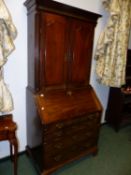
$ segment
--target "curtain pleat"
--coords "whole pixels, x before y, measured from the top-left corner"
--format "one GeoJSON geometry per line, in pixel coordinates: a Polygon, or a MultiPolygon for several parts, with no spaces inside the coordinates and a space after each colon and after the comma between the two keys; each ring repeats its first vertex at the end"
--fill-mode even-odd
{"type": "Polygon", "coordinates": [[[17,32],[16,28],[13,23],[12,20],[11,16],[8,9],[7,8],[3,0],[0,0],[0,112],[9,112],[13,110],[14,108],[13,103],[13,99],[11,94],[5,82],[4,81],[3,72],[3,68],[6,62],[7,62],[7,58],[12,52],[15,49],[14,40],[16,37],[17,36],[17,32]]]}
{"type": "Polygon", "coordinates": [[[104,2],[103,0],[103,5],[110,15],[106,26],[104,30],[101,34],[98,41],[95,55],[96,61],[96,72],[98,79],[99,82],[104,85],[114,87],[120,87],[125,84],[126,61],[129,38],[129,34],[131,29],[131,0],[105,0],[104,2]]]}

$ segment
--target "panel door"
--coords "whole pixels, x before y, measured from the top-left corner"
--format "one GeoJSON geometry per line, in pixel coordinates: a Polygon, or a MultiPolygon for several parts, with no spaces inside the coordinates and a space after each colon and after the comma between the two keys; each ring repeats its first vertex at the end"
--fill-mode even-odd
{"type": "Polygon", "coordinates": [[[93,39],[94,31],[94,24],[85,22],[80,20],[71,20],[70,23],[71,28],[70,41],[71,44],[70,49],[70,76],[69,74],[70,80],[70,85],[79,87],[80,86],[84,86],[89,84],[90,71],[92,52],[93,39]]]}
{"type": "Polygon", "coordinates": [[[41,39],[40,37],[41,42],[40,61],[40,67],[41,67],[40,71],[40,75],[41,87],[49,88],[64,88],[66,83],[67,67],[67,61],[66,57],[67,51],[67,21],[65,17],[64,16],[56,15],[58,14],[43,13],[41,17],[42,18],[41,29],[41,39]]]}

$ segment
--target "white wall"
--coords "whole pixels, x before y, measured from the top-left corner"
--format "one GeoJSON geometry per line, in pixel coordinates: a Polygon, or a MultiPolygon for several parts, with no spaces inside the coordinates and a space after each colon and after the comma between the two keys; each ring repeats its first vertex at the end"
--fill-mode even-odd
{"type": "MultiPolygon", "coordinates": [[[[7,84],[9,84],[10,91],[11,91],[13,96],[15,109],[13,110],[14,119],[17,123],[18,127],[18,131],[17,133],[19,141],[19,151],[23,151],[25,149],[26,143],[26,105],[25,91],[27,84],[27,31],[27,25],[26,8],[23,6],[24,0],[20,0],[16,1],[12,0],[5,0],[5,2],[10,11],[11,14],[15,25],[18,31],[18,35],[16,40],[15,41],[16,50],[9,56],[8,61],[5,67],[5,79],[7,84]]],[[[106,17],[101,17],[103,18],[99,19],[98,24],[96,28],[94,43],[94,51],[96,46],[96,45],[99,35],[103,28],[106,22],[107,16],[103,13],[105,13],[100,0],[56,0],[63,3],[64,3],[81,8],[87,10],[104,15],[106,17]]],[[[98,96],[102,104],[104,109],[106,109],[107,102],[108,96],[108,88],[98,84],[96,81],[96,79],[94,71],[95,66],[95,61],[93,60],[92,62],[91,83],[95,89],[98,96]]],[[[8,143],[6,142],[2,142],[4,143],[0,143],[0,158],[8,155],[9,154],[8,143]]],[[[103,114],[102,123],[104,120],[104,112],[103,114]]]]}
{"type": "MultiPolygon", "coordinates": [[[[25,149],[26,141],[26,126],[25,99],[25,89],[27,82],[27,31],[27,23],[26,10],[24,6],[23,5],[24,0],[16,0],[18,1],[10,0],[4,0],[12,16],[12,18],[16,27],[18,31],[18,35],[15,41],[16,50],[8,57],[8,62],[6,63],[4,73],[5,71],[5,81],[9,87],[9,88],[12,93],[12,94],[14,101],[14,111],[12,112],[14,116],[14,120],[16,121],[18,126],[18,130],[17,134],[19,139],[19,145],[20,151],[24,150],[25,149]]],[[[0,158],[8,155],[9,153],[9,147],[8,142],[5,142],[1,143],[0,141],[0,158]]]]}

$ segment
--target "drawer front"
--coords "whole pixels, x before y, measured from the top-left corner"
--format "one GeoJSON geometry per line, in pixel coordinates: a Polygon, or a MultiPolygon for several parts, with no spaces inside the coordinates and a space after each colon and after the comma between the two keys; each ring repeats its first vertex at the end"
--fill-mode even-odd
{"type": "Polygon", "coordinates": [[[66,150],[70,150],[72,146],[77,145],[83,145],[84,142],[91,142],[89,141],[93,139],[94,140],[98,139],[97,138],[97,134],[86,132],[88,133],[77,133],[73,135],[70,135],[70,137],[66,137],[66,136],[58,140],[53,141],[49,143],[48,142],[44,142],[44,151],[49,155],[55,155],[56,153],[63,152],[66,150]]]}
{"type": "Polygon", "coordinates": [[[51,167],[56,166],[65,162],[66,161],[71,160],[76,157],[80,155],[81,154],[85,153],[86,154],[90,152],[89,150],[92,148],[96,147],[97,143],[97,140],[94,138],[92,138],[92,139],[81,142],[79,142],[75,144],[72,145],[72,146],[58,152],[56,153],[55,151],[53,154],[49,154],[49,153],[45,151],[44,156],[44,165],[46,169],[50,168],[51,167]]]}
{"type": "Polygon", "coordinates": [[[4,131],[0,133],[0,140],[7,140],[8,138],[8,131],[4,131]]]}
{"type": "Polygon", "coordinates": [[[15,132],[13,132],[6,130],[8,131],[4,131],[0,133],[0,140],[9,140],[13,138],[15,138],[15,132]]]}
{"type": "Polygon", "coordinates": [[[91,114],[74,118],[72,120],[57,122],[59,123],[55,123],[45,126],[44,127],[44,140],[47,142],[51,142],[56,140],[60,140],[64,138],[62,137],[70,137],[71,135],[87,132],[91,131],[91,133],[93,132],[97,132],[98,127],[99,129],[100,121],[100,117],[99,113],[93,113],[95,114],[91,114]]]}

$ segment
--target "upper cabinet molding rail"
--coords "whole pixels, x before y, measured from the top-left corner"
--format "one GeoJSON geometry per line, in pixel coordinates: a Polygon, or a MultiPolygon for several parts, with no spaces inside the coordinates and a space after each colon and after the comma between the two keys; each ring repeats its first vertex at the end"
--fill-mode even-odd
{"type": "Polygon", "coordinates": [[[96,24],[97,19],[101,17],[101,15],[91,12],[78,8],[67,5],[65,5],[61,3],[50,0],[28,0],[24,3],[28,10],[28,14],[29,13],[33,10],[37,11],[38,9],[41,10],[45,10],[47,12],[53,12],[59,14],[57,13],[62,14],[68,16],[74,17],[75,18],[79,18],[86,21],[90,21],[96,24]]]}

